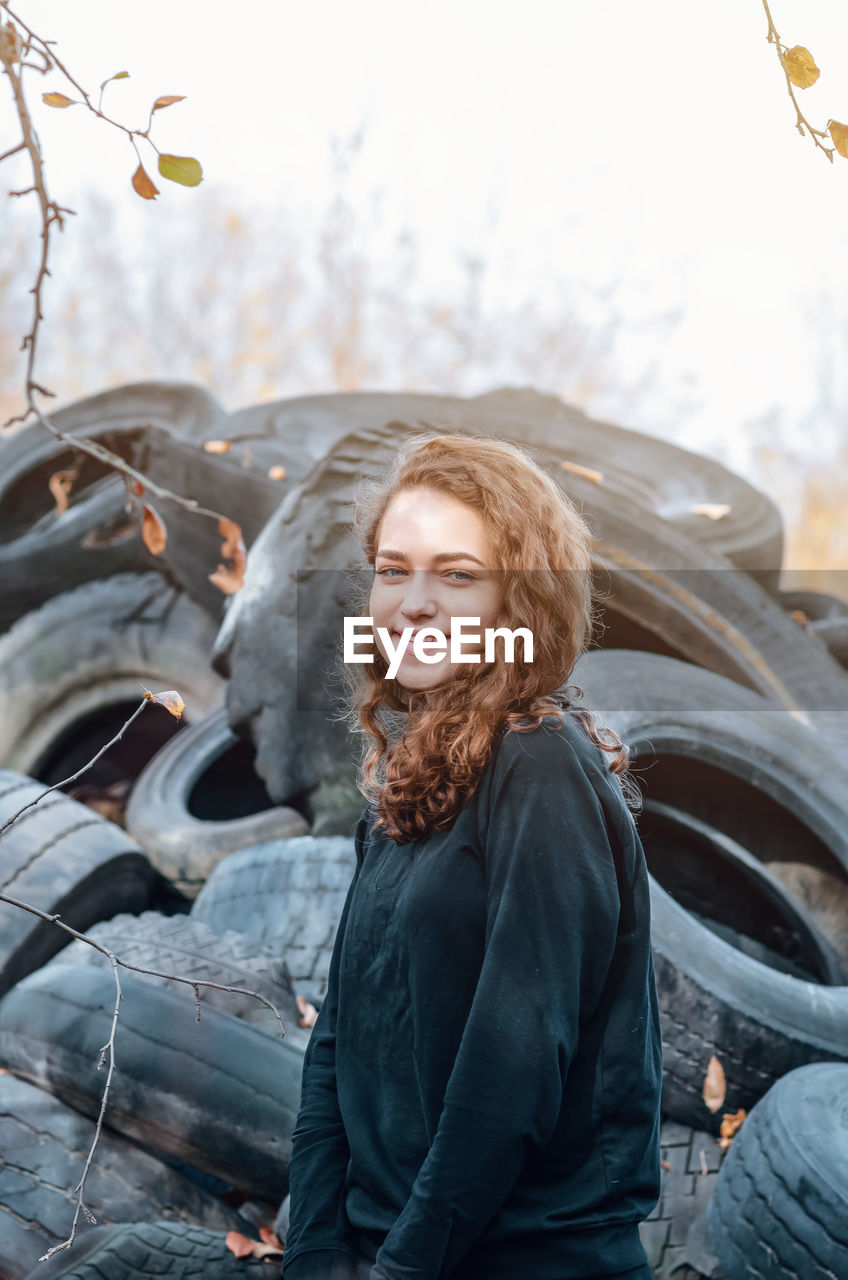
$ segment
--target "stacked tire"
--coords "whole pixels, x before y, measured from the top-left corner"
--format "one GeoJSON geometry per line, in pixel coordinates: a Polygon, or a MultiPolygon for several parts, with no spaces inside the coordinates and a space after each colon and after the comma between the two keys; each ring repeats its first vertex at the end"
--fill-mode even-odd
{"type": "Polygon", "coordinates": [[[7,1133],[0,1196],[0,1280],[22,1280],[67,1235],[103,1094],[102,1050],[116,1058],[100,1143],[90,1174],[75,1243],[33,1273],[87,1280],[157,1275],[231,1277],[251,1265],[226,1250],[225,1232],[286,1234],[288,1157],[311,1015],[323,998],[337,922],[354,867],[352,830],[362,808],[356,751],[344,721],[335,642],[362,567],[350,527],[354,487],[381,472],[401,440],[426,428],[503,437],[520,443],[582,510],[595,535],[593,570],[603,609],[592,647],[570,676],[578,697],[626,742],[646,799],[636,820],[651,875],[652,936],[663,1031],[663,1195],[641,1232],[657,1278],[847,1275],[842,1119],[848,1109],[848,680],[842,643],[848,604],[820,594],[781,591],[782,521],[771,500],[716,463],[638,433],[591,420],[552,397],[510,388],[471,398],[385,393],[310,396],[226,414],[207,392],[187,384],[145,383],[92,396],[55,415],[63,429],[101,441],[151,478],[240,523],[249,551],[246,585],[226,602],[207,576],[221,558],[217,522],[163,506],[169,543],[159,558],[125,532],[124,485],[100,465],[28,429],[0,445],[0,574],[20,556],[0,620],[0,829],[0,892],[38,908],[40,918],[0,903],[0,1118],[7,1133]],[[717,1139],[722,1116],[704,1103],[704,1080],[713,1057],[724,1070],[723,1112],[748,1112],[725,1155],[717,1139]],[[827,1134],[828,1116],[838,1143],[813,1194],[799,1125],[827,1134]],[[153,703],[121,734],[144,689],[173,689],[185,698],[184,724],[153,703]],[[77,467],[68,511],[52,517],[43,492],[53,471],[77,467]],[[91,937],[94,947],[58,930],[53,916],[91,937]],[[82,768],[112,738],[115,744],[91,770],[82,768]]]}

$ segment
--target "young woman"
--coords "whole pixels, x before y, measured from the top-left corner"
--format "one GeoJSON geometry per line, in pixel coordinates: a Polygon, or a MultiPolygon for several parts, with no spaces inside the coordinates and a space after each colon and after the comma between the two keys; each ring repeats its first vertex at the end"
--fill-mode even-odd
{"type": "Polygon", "coordinates": [[[652,1280],[638,1228],[658,1200],[661,1044],[650,935],[650,899],[645,857],[630,810],[639,806],[639,790],[627,771],[627,749],[611,730],[597,730],[590,710],[572,707],[565,682],[591,639],[594,611],[587,526],[564,493],[520,448],[500,440],[429,434],[406,441],[383,484],[367,486],[357,496],[354,524],[375,577],[367,608],[377,636],[374,663],[349,666],[352,718],[367,742],[360,787],[369,802],[355,829],[356,867],[335,939],[328,988],[307,1048],[290,1165],[290,1215],[283,1266],[284,1280],[591,1280],[652,1280]],[[454,618],[480,618],[480,644],[462,644],[479,662],[422,661],[409,646],[393,679],[386,679],[392,652],[405,629],[437,628],[448,638],[454,618]],[[532,631],[532,663],[517,640],[512,663],[505,647],[486,658],[483,637],[487,625],[532,631]]]}

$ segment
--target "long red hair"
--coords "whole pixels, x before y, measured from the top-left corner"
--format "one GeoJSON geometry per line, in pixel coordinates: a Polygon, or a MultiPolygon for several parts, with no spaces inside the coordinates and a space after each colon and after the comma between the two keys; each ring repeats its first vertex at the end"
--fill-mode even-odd
{"type": "MultiPolygon", "coordinates": [[[[374,568],[381,520],[392,497],[404,490],[423,485],[452,495],[477,511],[485,524],[501,575],[503,598],[496,626],[529,628],[533,635],[533,662],[524,663],[521,644],[516,645],[515,661],[469,664],[426,696],[385,678],[389,666],[375,647],[374,663],[343,667],[349,688],[351,728],[365,737],[359,784],[362,794],[377,807],[375,824],[401,845],[450,827],[491,757],[497,735],[504,726],[523,732],[534,731],[545,716],[575,715],[597,747],[613,755],[610,764],[630,808],[639,810],[642,793],[628,772],[629,750],[611,728],[599,728],[590,708],[573,706],[572,693],[582,698],[582,689],[565,684],[578,658],[588,649],[597,615],[591,573],[591,530],[568,496],[516,443],[489,437],[424,433],[405,439],[382,479],[362,482],[355,495],[353,526],[369,565],[374,568]]],[[[359,613],[368,614],[367,601],[362,601],[359,613]]]]}

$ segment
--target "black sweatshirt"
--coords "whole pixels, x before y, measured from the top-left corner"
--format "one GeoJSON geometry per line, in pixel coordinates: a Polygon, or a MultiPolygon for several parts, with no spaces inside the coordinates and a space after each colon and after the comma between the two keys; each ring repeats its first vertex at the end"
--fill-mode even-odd
{"type": "Polygon", "coordinates": [[[606,758],[573,715],[560,730],[552,718],[530,732],[502,731],[479,782],[450,829],[405,846],[372,829],[374,809],[366,807],[355,833],[357,864],[336,935],[328,988],[305,1054],[301,1098],[289,1169],[291,1204],[283,1265],[284,1280],[323,1280],[346,1274],[347,1259],[370,1255],[357,1232],[381,1242],[370,1280],[587,1280],[646,1264],[638,1228],[659,1197],[660,1026],[651,947],[649,882],[642,844],[606,758]]]}

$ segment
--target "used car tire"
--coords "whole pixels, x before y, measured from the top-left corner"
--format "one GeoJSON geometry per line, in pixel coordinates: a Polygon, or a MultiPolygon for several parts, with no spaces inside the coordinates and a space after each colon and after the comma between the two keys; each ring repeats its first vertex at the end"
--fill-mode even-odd
{"type": "MultiPolygon", "coordinates": [[[[51,1263],[38,1263],[39,1257],[69,1236],[76,1203],[75,1186],[81,1176],[94,1135],[95,1123],[33,1085],[7,1074],[0,1076],[0,1128],[2,1132],[2,1160],[0,1164],[0,1280],[22,1280],[35,1266],[41,1275],[49,1273],[51,1263]]],[[[86,1182],[85,1202],[98,1221],[135,1222],[151,1216],[190,1223],[212,1230],[247,1230],[243,1218],[220,1200],[202,1190],[137,1145],[104,1126],[86,1182]]],[[[81,1217],[75,1244],[56,1257],[66,1265],[77,1258],[90,1229],[81,1217]]]]}
{"type": "MultiPolygon", "coordinates": [[[[848,779],[823,744],[779,709],[711,672],[658,655],[624,651],[593,651],[580,658],[570,678],[602,725],[612,727],[629,747],[637,776],[644,763],[649,794],[712,822],[773,869],[783,855],[839,872],[848,866],[848,779]]],[[[704,1104],[701,1089],[712,1054],[721,1061],[727,1080],[726,1109],[750,1108],[783,1073],[810,1062],[848,1058],[848,986],[805,981],[754,960],[705,927],[651,876],[652,941],[663,1033],[663,1109],[675,1120],[717,1133],[720,1120],[704,1104]]]]}
{"type": "MultiPolygon", "coordinates": [[[[86,806],[55,791],[24,812],[0,837],[0,890],[51,915],[58,914],[64,923],[80,931],[120,911],[141,912],[153,904],[158,893],[158,877],[143,851],[127,833],[86,806]]],[[[19,908],[0,902],[0,995],[43,964],[67,944],[70,935],[19,908]]],[[[7,770],[0,770],[0,827],[45,789],[29,777],[7,770]]]]}
{"type": "Polygon", "coordinates": [[[824,1062],[794,1069],[776,1082],[745,1118],[725,1156],[713,1193],[703,1215],[707,1236],[728,1280],[746,1280],[750,1275],[775,1280],[796,1276],[809,1280],[827,1280],[848,1275],[848,1064],[824,1062]]]}
{"type": "MultiPolygon", "coordinates": [[[[155,1276],[166,1280],[237,1280],[243,1276],[262,1278],[272,1274],[272,1268],[259,1259],[238,1259],[226,1246],[224,1234],[196,1225],[164,1221],[102,1226],[89,1230],[70,1253],[56,1256],[27,1274],[24,1280],[148,1280],[155,1276]]],[[[242,1228],[242,1234],[255,1238],[248,1229],[242,1228]]]]}
{"type": "MultiPolygon", "coordinates": [[[[277,949],[256,942],[232,928],[217,932],[198,919],[186,915],[166,916],[151,910],[138,915],[120,914],[87,930],[88,937],[104,945],[124,961],[143,968],[254,991],[273,1003],[285,1025],[287,1043],[307,1045],[310,1030],[300,1027],[293,981],[277,949]]],[[[272,1011],[254,997],[200,986],[196,991],[188,984],[146,974],[147,981],[171,990],[200,1008],[215,1008],[279,1036],[279,1024],[272,1011]]],[[[73,941],[57,958],[61,964],[103,965],[103,955],[84,941],[73,941]]]]}
{"type": "MultiPolygon", "coordinates": [[[[299,1104],[303,1050],[216,1009],[205,1009],[198,1023],[186,1002],[172,991],[153,986],[140,977],[121,972],[123,998],[117,1034],[116,1069],[109,1096],[107,1117],[110,1127],[157,1151],[165,1153],[225,1180],[260,1199],[274,1201],[287,1194],[292,1132],[299,1104]]],[[[88,1116],[97,1117],[102,1093],[103,1073],[97,1069],[101,1046],[108,1042],[115,1001],[115,984],[109,963],[100,968],[55,964],[31,974],[0,999],[0,1062],[16,1075],[43,1087],[88,1116]]]]}
{"type": "MultiPolygon", "coordinates": [[[[215,625],[201,608],[156,572],[119,574],[63,592],[18,620],[0,641],[0,762],[50,784],[62,780],[85,764],[112,738],[140,704],[145,687],[156,693],[175,688],[185,700],[188,721],[222,702],[223,683],[210,664],[215,625]]],[[[85,776],[84,784],[131,778],[181,724],[163,708],[151,704],[125,735],[85,776]]]]}
{"type": "Polygon", "coordinates": [[[314,1003],[326,994],[333,942],[356,863],[353,837],[303,837],[256,846],[233,853],[216,867],[192,906],[191,917],[216,931],[231,927],[243,932],[249,945],[270,947],[283,958],[296,990],[314,1003]]]}
{"type": "MultiPolygon", "coordinates": [[[[136,528],[127,526],[125,514],[126,492],[122,478],[107,465],[58,439],[37,422],[29,422],[0,438],[0,578],[5,588],[0,594],[0,631],[56,594],[94,579],[102,579],[119,572],[161,569],[161,562],[146,549],[136,528]],[[47,484],[51,474],[79,463],[80,472],[70,489],[68,509],[58,516],[47,484]]],[[[137,464],[146,433],[157,429],[163,439],[180,435],[196,440],[205,426],[210,433],[226,417],[214,397],[199,385],[150,381],[127,385],[81,399],[50,412],[50,419],[64,432],[100,443],[132,464],[137,464]]]]}
{"type": "Polygon", "coordinates": [[[188,896],[194,897],[220,860],[234,851],[268,840],[285,840],[309,832],[309,822],[294,807],[274,804],[253,768],[254,748],[230,730],[223,707],[212,711],[167,743],[142,770],[132,787],[127,808],[127,827],[147,852],[155,866],[188,896]]]}

